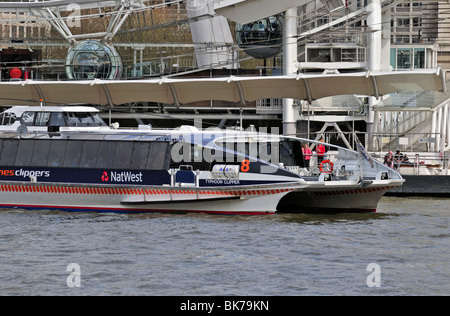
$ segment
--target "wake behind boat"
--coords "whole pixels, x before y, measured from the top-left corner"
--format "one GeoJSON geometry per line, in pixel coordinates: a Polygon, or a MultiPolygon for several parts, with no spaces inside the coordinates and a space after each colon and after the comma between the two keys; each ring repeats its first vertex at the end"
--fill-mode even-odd
{"type": "Polygon", "coordinates": [[[208,129],[201,131],[189,125],[170,130],[157,130],[147,126],[127,130],[110,128],[100,117],[97,109],[90,107],[67,106],[53,107],[19,106],[6,110],[0,116],[0,208],[51,209],[75,211],[124,212],[168,212],[175,211],[226,214],[270,214],[280,211],[296,212],[351,211],[375,211],[380,197],[391,188],[402,185],[403,180],[397,172],[377,162],[366,159],[357,152],[327,144],[326,159],[318,164],[315,154],[310,165],[302,151],[302,145],[310,144],[313,149],[320,143],[304,139],[251,131],[208,129]]]}

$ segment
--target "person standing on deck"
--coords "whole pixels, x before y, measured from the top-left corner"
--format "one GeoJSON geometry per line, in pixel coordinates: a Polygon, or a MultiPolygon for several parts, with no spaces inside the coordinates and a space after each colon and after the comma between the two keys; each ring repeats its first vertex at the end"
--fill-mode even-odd
{"type": "Polygon", "coordinates": [[[310,165],[310,161],[312,156],[312,152],[310,148],[309,147],[308,143],[304,143],[306,144],[303,144],[302,150],[305,163],[305,166],[308,171],[309,171],[310,165]]]}
{"type": "Polygon", "coordinates": [[[394,166],[394,162],[393,153],[394,152],[390,151],[385,155],[384,160],[384,165],[389,166],[387,167],[393,168],[394,166]]]}
{"type": "Polygon", "coordinates": [[[316,150],[317,154],[317,160],[319,165],[324,159],[325,153],[326,153],[326,149],[324,145],[323,144],[324,140],[325,139],[321,138],[316,150]]]}

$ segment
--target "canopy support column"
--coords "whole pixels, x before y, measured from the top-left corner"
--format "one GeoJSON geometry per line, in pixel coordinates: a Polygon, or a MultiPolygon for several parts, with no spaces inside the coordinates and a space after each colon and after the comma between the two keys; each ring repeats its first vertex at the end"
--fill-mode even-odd
{"type": "MultiPolygon", "coordinates": [[[[289,75],[296,74],[297,50],[297,41],[296,37],[297,31],[297,7],[288,9],[285,13],[283,45],[284,47],[284,56],[283,60],[284,75],[289,75]]],[[[285,98],[283,101],[283,135],[294,136],[296,135],[296,124],[295,117],[294,100],[285,98]]]]}
{"type": "MultiPolygon", "coordinates": [[[[368,60],[368,65],[369,70],[380,70],[381,66],[381,35],[382,15],[381,4],[380,0],[369,0],[367,7],[367,23],[369,31],[368,36],[369,49],[368,60]]],[[[369,150],[373,150],[373,143],[372,145],[373,136],[374,114],[373,107],[377,102],[376,97],[369,97],[369,104],[367,124],[368,140],[367,138],[366,146],[369,150]]],[[[378,94],[378,90],[376,93],[378,94]]]]}

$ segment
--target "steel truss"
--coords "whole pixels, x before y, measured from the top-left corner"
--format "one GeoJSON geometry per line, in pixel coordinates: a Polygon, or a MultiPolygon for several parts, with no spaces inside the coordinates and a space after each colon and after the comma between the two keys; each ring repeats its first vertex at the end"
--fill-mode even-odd
{"type": "Polygon", "coordinates": [[[49,22],[66,41],[73,45],[79,40],[91,38],[99,38],[103,42],[110,42],[120,29],[123,24],[129,16],[133,13],[155,9],[178,4],[184,0],[160,1],[150,0],[146,1],[140,0],[109,0],[105,1],[97,0],[53,0],[33,2],[0,2],[0,12],[7,13],[12,13],[13,21],[25,23],[30,21],[30,17],[34,18],[36,22],[39,21],[49,22]],[[86,19],[109,16],[109,24],[104,32],[77,34],[73,34],[70,27],[75,26],[79,26],[82,21],[86,19]]]}

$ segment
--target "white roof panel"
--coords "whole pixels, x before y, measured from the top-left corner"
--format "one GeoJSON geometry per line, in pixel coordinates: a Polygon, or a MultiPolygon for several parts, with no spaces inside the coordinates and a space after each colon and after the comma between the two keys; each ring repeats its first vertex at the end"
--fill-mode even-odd
{"type": "Polygon", "coordinates": [[[371,96],[376,97],[402,91],[446,91],[444,71],[438,69],[416,71],[394,72],[367,72],[343,74],[282,76],[254,77],[237,77],[186,79],[174,79],[168,78],[143,80],[45,81],[0,82],[0,105],[39,105],[39,100],[43,99],[46,105],[71,104],[116,105],[132,102],[155,102],[180,105],[198,101],[219,100],[245,104],[259,99],[274,98],[291,98],[311,101],[330,96],[352,94],[371,96]]]}

